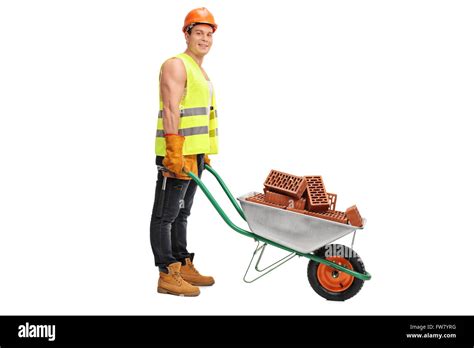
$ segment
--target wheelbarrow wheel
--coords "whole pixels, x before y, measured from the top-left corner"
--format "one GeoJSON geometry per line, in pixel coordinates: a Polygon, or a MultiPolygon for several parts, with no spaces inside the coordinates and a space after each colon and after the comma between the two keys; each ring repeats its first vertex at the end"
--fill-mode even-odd
{"type": "MultiPolygon", "coordinates": [[[[337,270],[332,267],[310,260],[307,271],[308,278],[309,282],[316,293],[328,300],[337,301],[344,301],[354,296],[359,292],[363,285],[364,281],[348,274],[337,270]]],[[[346,246],[338,244],[329,244],[315,251],[314,254],[320,257],[337,263],[347,268],[361,273],[365,273],[365,267],[360,257],[350,248],[346,246]]]]}

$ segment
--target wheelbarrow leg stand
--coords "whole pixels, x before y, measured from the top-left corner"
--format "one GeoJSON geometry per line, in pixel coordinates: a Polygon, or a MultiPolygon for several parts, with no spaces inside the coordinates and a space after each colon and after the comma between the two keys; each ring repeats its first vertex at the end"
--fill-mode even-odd
{"type": "Polygon", "coordinates": [[[243,278],[244,282],[251,283],[255,281],[279,267],[290,260],[297,255],[295,252],[292,252],[280,259],[266,267],[262,269],[259,268],[259,265],[264,253],[267,244],[257,241],[257,246],[253,253],[253,254],[243,278]],[[257,260],[254,267],[257,272],[262,274],[252,279],[248,279],[247,276],[250,269],[257,254],[258,254],[257,260]]]}

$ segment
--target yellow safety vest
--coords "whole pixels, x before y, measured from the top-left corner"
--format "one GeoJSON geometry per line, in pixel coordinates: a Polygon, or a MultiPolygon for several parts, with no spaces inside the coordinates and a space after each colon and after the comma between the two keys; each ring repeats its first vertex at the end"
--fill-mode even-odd
{"type": "MultiPolygon", "coordinates": [[[[210,99],[210,94],[208,82],[205,77],[199,66],[192,57],[184,53],[175,56],[183,61],[186,71],[187,76],[186,91],[179,105],[180,113],[179,128],[178,133],[185,137],[183,148],[183,155],[204,154],[214,154],[218,153],[218,137],[217,112],[215,104],[215,94],[213,90],[211,105],[209,105],[210,99]]],[[[166,145],[164,136],[163,119],[163,102],[160,94],[160,109],[158,117],[155,147],[155,153],[159,156],[165,156],[166,152],[166,145]]]]}

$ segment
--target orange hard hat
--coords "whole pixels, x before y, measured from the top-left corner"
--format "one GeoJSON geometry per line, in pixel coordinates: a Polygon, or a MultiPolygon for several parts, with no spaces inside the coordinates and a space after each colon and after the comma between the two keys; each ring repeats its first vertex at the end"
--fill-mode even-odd
{"type": "Polygon", "coordinates": [[[187,29],[190,25],[195,24],[209,24],[213,29],[214,33],[217,29],[217,25],[211,12],[204,7],[200,7],[202,8],[197,8],[190,11],[187,15],[185,19],[183,28],[183,32],[186,32],[187,29]]]}

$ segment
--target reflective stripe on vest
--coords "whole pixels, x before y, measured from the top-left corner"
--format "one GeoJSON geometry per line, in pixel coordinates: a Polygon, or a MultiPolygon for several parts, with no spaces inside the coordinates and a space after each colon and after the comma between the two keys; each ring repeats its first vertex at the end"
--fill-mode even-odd
{"type": "MultiPolygon", "coordinates": [[[[180,129],[178,130],[178,134],[184,136],[189,136],[193,135],[206,134],[210,133],[208,127],[206,126],[203,126],[199,127],[195,127],[180,129]]],[[[156,137],[164,137],[164,130],[157,130],[156,133],[156,137]]],[[[213,133],[216,130],[212,130],[213,133]]]]}
{"type": "MultiPolygon", "coordinates": [[[[200,154],[198,153],[214,154],[218,152],[217,111],[215,105],[215,94],[213,91],[211,99],[209,88],[209,83],[205,78],[198,64],[189,56],[185,53],[174,56],[182,61],[185,67],[187,80],[185,94],[180,103],[178,133],[185,137],[183,148],[183,155],[200,154]],[[209,100],[211,100],[211,104],[209,107],[209,100]]],[[[166,143],[164,135],[163,118],[163,103],[160,95],[160,110],[158,114],[158,118],[155,145],[155,153],[160,156],[166,155],[166,143]]]]}
{"type": "MultiPolygon", "coordinates": [[[[192,116],[201,115],[205,115],[209,114],[210,109],[205,107],[196,107],[198,108],[194,108],[182,109],[180,111],[180,117],[192,116]]],[[[158,116],[160,118],[162,118],[163,110],[160,110],[158,116]]]]}

